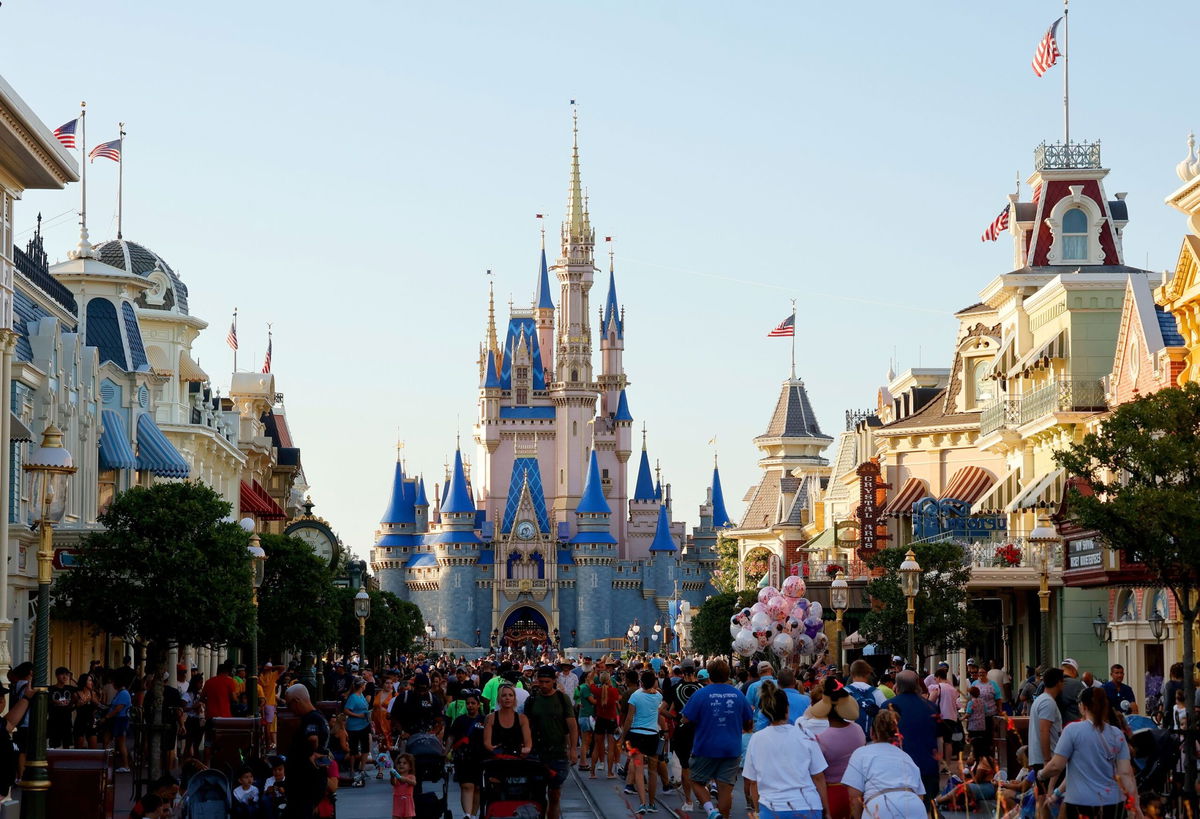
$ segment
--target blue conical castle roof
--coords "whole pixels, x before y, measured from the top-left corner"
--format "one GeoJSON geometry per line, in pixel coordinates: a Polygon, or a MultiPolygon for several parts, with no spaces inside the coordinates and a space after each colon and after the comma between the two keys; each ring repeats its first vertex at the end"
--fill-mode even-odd
{"type": "Polygon", "coordinates": [[[635,488],[634,501],[651,501],[655,499],[655,490],[647,450],[643,448],[641,455],[635,488]]]}
{"type": "Polygon", "coordinates": [[[390,503],[381,520],[381,524],[415,524],[414,495],[406,479],[401,461],[397,460],[395,467],[393,485],[390,503]]]}
{"type": "Polygon", "coordinates": [[[619,304],[617,298],[615,283],[615,275],[610,268],[610,281],[603,314],[600,335],[605,337],[611,321],[615,323],[617,338],[623,339],[623,321],[621,317],[619,304]]]}
{"type": "Polygon", "coordinates": [[[418,479],[417,485],[416,498],[413,506],[422,507],[429,507],[424,483],[423,476],[418,479]]]}
{"type": "Polygon", "coordinates": [[[487,355],[484,386],[486,388],[502,388],[501,379],[496,364],[494,352],[490,349],[487,355]]]}
{"type": "Polygon", "coordinates": [[[712,484],[712,524],[714,528],[718,528],[733,525],[725,506],[718,468],[714,465],[712,484]]]}
{"type": "Polygon", "coordinates": [[[660,506],[659,514],[655,536],[649,549],[650,553],[659,552],[676,552],[678,548],[670,532],[670,524],[665,504],[660,506]]]}
{"type": "Polygon", "coordinates": [[[444,514],[468,513],[472,514],[476,512],[475,505],[467,486],[460,449],[456,449],[454,467],[445,496],[442,500],[441,511],[444,514]]]}
{"type": "Polygon", "coordinates": [[[614,420],[617,421],[632,421],[633,419],[629,407],[625,389],[622,389],[619,396],[618,405],[614,420]]]}
{"type": "Polygon", "coordinates": [[[545,247],[541,251],[539,275],[537,287],[534,302],[536,308],[543,309],[554,309],[554,305],[552,300],[545,247]]]}
{"type": "Polygon", "coordinates": [[[663,491],[661,481],[660,479],[656,484],[655,489],[655,500],[662,501],[663,499],[663,491]]]}
{"type": "Polygon", "coordinates": [[[590,463],[583,492],[576,510],[580,514],[611,514],[611,508],[604,496],[596,452],[594,449],[591,453],[590,463]]]}

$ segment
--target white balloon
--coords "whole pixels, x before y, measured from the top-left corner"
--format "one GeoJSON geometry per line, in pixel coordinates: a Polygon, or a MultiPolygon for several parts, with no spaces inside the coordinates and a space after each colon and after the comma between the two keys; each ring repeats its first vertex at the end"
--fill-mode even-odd
{"type": "Polygon", "coordinates": [[[743,627],[739,623],[735,622],[731,622],[729,627],[731,637],[736,638],[743,627]]]}
{"type": "Polygon", "coordinates": [[[794,646],[792,635],[785,632],[776,635],[771,642],[771,648],[777,655],[784,656],[792,654],[794,646]]]}
{"type": "Polygon", "coordinates": [[[823,608],[820,603],[816,601],[812,601],[810,605],[809,615],[818,619],[822,619],[823,608]]]}
{"type": "Polygon", "coordinates": [[[810,655],[814,653],[814,641],[806,634],[795,635],[795,642],[797,651],[803,655],[810,655]]]}
{"type": "Polygon", "coordinates": [[[751,619],[751,629],[754,631],[763,631],[771,624],[771,617],[765,612],[757,612],[751,619]]]}
{"type": "Polygon", "coordinates": [[[742,630],[733,642],[733,648],[736,653],[743,656],[748,656],[754,653],[758,646],[757,640],[753,634],[747,630],[742,630]]]}

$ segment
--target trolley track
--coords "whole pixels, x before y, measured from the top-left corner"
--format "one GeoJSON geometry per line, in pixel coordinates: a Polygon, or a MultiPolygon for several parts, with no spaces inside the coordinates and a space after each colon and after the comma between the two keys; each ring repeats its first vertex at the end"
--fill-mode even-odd
{"type": "MultiPolygon", "coordinates": [[[[587,779],[581,775],[575,766],[571,766],[571,775],[589,808],[593,816],[608,819],[614,816],[612,809],[606,810],[600,804],[601,799],[607,803],[619,799],[628,809],[629,805],[624,795],[618,792],[600,795],[593,793],[587,779]]],[[[686,819],[686,815],[665,801],[662,794],[656,794],[655,802],[660,809],[656,816],[666,819],[686,819]]],[[[593,784],[606,783],[614,784],[623,780],[596,779],[593,784]]]]}

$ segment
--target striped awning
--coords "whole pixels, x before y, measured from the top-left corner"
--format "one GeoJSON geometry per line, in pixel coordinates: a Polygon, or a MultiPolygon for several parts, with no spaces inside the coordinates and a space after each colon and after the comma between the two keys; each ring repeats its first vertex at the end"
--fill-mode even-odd
{"type": "Polygon", "coordinates": [[[240,488],[240,508],[243,515],[253,515],[263,520],[283,520],[287,517],[284,511],[257,481],[250,483],[242,480],[240,488]]]}
{"type": "Polygon", "coordinates": [[[30,442],[34,440],[33,433],[23,421],[14,413],[10,411],[10,426],[9,441],[30,442]]]}
{"type": "Polygon", "coordinates": [[[150,414],[144,413],[137,418],[137,441],[138,447],[137,470],[148,471],[159,477],[178,478],[187,478],[190,472],[190,466],[161,431],[150,414]]]}
{"type": "Polygon", "coordinates": [[[1035,368],[1046,368],[1052,359],[1064,359],[1069,357],[1069,344],[1067,331],[1064,329],[1049,341],[1037,347],[1020,359],[1007,373],[1010,378],[1022,373],[1026,373],[1035,368]]]}
{"type": "Polygon", "coordinates": [[[1011,337],[1003,343],[999,352],[993,361],[992,367],[988,378],[1004,379],[1006,375],[1011,367],[1016,363],[1017,358],[1015,344],[1015,337],[1011,337]]]}
{"type": "Polygon", "coordinates": [[[991,488],[996,479],[988,471],[980,467],[972,465],[959,469],[953,476],[938,499],[943,500],[950,498],[962,501],[968,504],[973,504],[991,488]]]}
{"type": "Polygon", "coordinates": [[[1056,507],[1062,502],[1065,484],[1065,469],[1059,468],[1042,476],[1016,496],[1006,511],[1024,511],[1056,507]]]}
{"type": "Polygon", "coordinates": [[[997,515],[1005,513],[1009,504],[1020,491],[1021,473],[1021,467],[1016,467],[1008,472],[977,500],[973,503],[971,511],[972,515],[997,515]]]}
{"type": "Polygon", "coordinates": [[[123,419],[117,411],[107,409],[101,411],[101,435],[99,445],[99,465],[102,470],[138,469],[138,461],[126,432],[123,419]]]}
{"type": "Polygon", "coordinates": [[[930,495],[927,483],[922,479],[909,476],[894,495],[888,500],[881,513],[884,516],[899,517],[912,515],[912,506],[919,500],[930,495]]]}
{"type": "Polygon", "coordinates": [[[151,369],[155,374],[167,376],[173,374],[174,370],[168,362],[166,354],[160,347],[150,346],[145,349],[151,369]]]}
{"type": "Polygon", "coordinates": [[[209,378],[199,365],[185,352],[181,352],[179,362],[179,371],[181,380],[191,382],[207,382],[209,378]]]}

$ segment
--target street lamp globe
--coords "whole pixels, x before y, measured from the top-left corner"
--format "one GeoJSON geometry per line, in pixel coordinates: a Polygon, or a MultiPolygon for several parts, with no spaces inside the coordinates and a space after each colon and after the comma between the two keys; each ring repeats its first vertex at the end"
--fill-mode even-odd
{"type": "Polygon", "coordinates": [[[1098,641],[1104,643],[1108,642],[1109,632],[1109,625],[1107,619],[1104,617],[1102,609],[1098,609],[1096,618],[1093,618],[1092,625],[1095,637],[1098,641]]]}
{"type": "Polygon", "coordinates": [[[248,533],[254,533],[256,526],[255,520],[250,517],[243,517],[238,523],[241,528],[248,533]]]}
{"type": "Polygon", "coordinates": [[[31,500],[36,504],[35,519],[50,524],[57,524],[64,517],[66,509],[67,483],[70,475],[76,471],[71,454],[63,445],[61,431],[51,423],[45,428],[41,445],[31,451],[23,467],[31,476],[31,500]]]}
{"type": "Polygon", "coordinates": [[[249,545],[247,549],[248,555],[251,561],[252,571],[252,580],[253,588],[257,590],[262,587],[265,577],[265,564],[267,557],[265,550],[260,546],[260,537],[256,534],[251,537],[249,545]]]}
{"type": "Polygon", "coordinates": [[[1165,629],[1165,618],[1162,613],[1156,605],[1148,620],[1154,638],[1157,642],[1161,642],[1163,638],[1165,629]]]}
{"type": "Polygon", "coordinates": [[[639,634],[641,629],[640,625],[635,621],[631,627],[631,631],[635,634],[639,634]]]}
{"type": "Polygon", "coordinates": [[[843,612],[848,608],[849,602],[849,591],[848,582],[840,574],[831,582],[830,589],[830,595],[831,607],[837,612],[843,612]]]}
{"type": "Polygon", "coordinates": [[[368,593],[365,589],[360,591],[355,595],[354,602],[354,612],[356,617],[364,619],[370,616],[371,601],[368,593]]]}
{"type": "Polygon", "coordinates": [[[916,559],[914,551],[910,548],[899,568],[903,593],[906,598],[912,599],[916,597],[919,591],[922,570],[916,559]]]}
{"type": "Polygon", "coordinates": [[[653,631],[657,634],[661,632],[662,628],[661,623],[656,622],[653,627],[653,631]]]}

